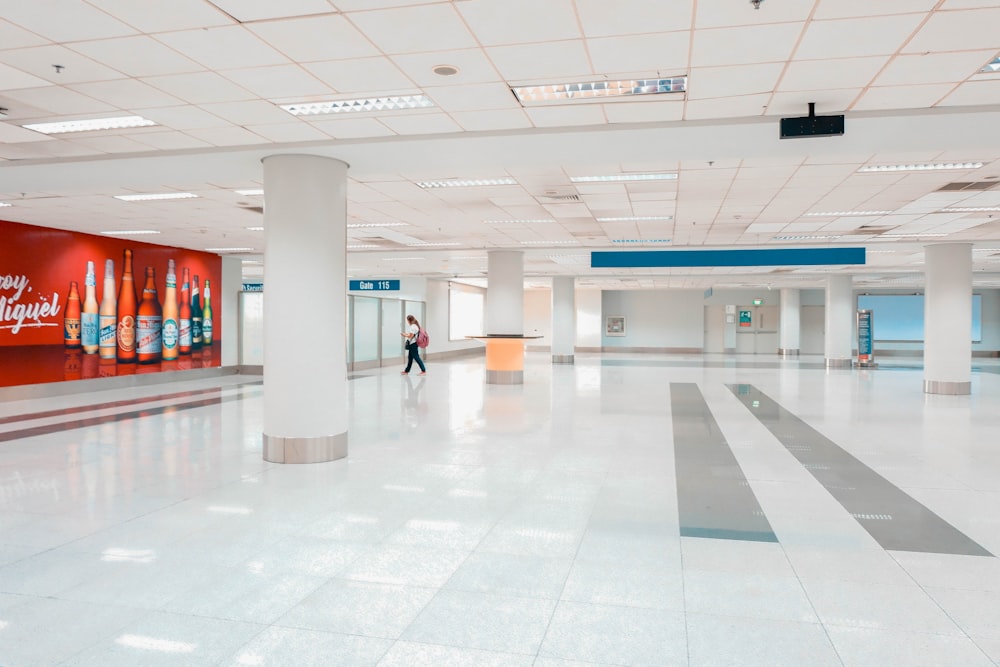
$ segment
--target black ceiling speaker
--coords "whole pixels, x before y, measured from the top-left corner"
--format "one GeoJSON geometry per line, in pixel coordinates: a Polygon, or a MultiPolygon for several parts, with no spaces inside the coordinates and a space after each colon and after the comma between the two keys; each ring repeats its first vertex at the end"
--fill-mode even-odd
{"type": "Polygon", "coordinates": [[[780,139],[791,138],[829,136],[838,136],[844,134],[844,115],[819,116],[815,115],[815,103],[809,103],[809,115],[804,117],[782,118],[780,122],[780,139]]]}

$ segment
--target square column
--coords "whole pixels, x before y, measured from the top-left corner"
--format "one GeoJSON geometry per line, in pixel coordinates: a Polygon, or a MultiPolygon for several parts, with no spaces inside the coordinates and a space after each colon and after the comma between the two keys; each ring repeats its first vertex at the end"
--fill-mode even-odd
{"type": "Polygon", "coordinates": [[[971,394],[972,268],[971,243],[951,243],[930,245],[925,248],[926,273],[924,311],[925,348],[924,353],[924,393],[935,394],[966,395],[971,394]]]}

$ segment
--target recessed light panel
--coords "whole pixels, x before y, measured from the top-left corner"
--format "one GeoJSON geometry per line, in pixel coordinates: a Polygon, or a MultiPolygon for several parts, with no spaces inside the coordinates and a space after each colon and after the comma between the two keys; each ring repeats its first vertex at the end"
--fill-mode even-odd
{"type": "Polygon", "coordinates": [[[780,241],[793,241],[816,240],[828,240],[839,239],[841,235],[789,235],[787,236],[776,236],[771,240],[780,241]]]}
{"type": "Polygon", "coordinates": [[[236,193],[242,196],[261,196],[264,194],[264,190],[261,188],[256,189],[249,189],[235,190],[236,193]]]}
{"type": "Polygon", "coordinates": [[[409,223],[401,222],[385,222],[383,223],[350,223],[345,226],[348,228],[372,228],[391,227],[408,226],[409,223]]]}
{"type": "Polygon", "coordinates": [[[224,253],[233,252],[251,252],[255,250],[255,248],[245,247],[217,247],[213,248],[205,248],[204,250],[208,252],[224,253]]]}
{"type": "Polygon", "coordinates": [[[954,207],[941,209],[940,212],[947,213],[960,213],[983,212],[1000,212],[1000,206],[993,206],[991,207],[954,207]]]}
{"type": "Polygon", "coordinates": [[[554,223],[554,219],[504,219],[506,220],[497,219],[495,220],[483,220],[483,223],[488,224],[537,224],[554,223]]]}
{"type": "Polygon", "coordinates": [[[861,167],[857,172],[866,173],[912,171],[953,170],[963,170],[976,169],[983,166],[983,162],[968,162],[964,163],[944,163],[922,164],[882,165],[872,165],[861,167]]]}
{"type": "Polygon", "coordinates": [[[836,217],[859,216],[873,216],[888,215],[894,212],[885,210],[883,211],[843,211],[821,212],[810,212],[805,214],[806,217],[836,217]]]}
{"type": "Polygon", "coordinates": [[[672,216],[627,216],[625,217],[600,217],[596,218],[596,222],[635,222],[658,221],[668,221],[673,219],[672,216]]]}
{"type": "Polygon", "coordinates": [[[576,244],[580,242],[573,240],[552,240],[550,241],[521,241],[520,243],[524,245],[542,245],[565,244],[576,244]]]}
{"type": "Polygon", "coordinates": [[[155,122],[139,116],[121,117],[84,120],[77,120],[43,123],[26,124],[21,127],[45,134],[53,134],[130,128],[152,126],[158,125],[155,122]]]}
{"type": "Polygon", "coordinates": [[[153,201],[172,200],[196,198],[199,196],[195,194],[183,192],[175,192],[173,193],[150,193],[144,194],[122,195],[114,196],[114,198],[124,201],[134,202],[137,201],[153,201]]]}
{"type": "Polygon", "coordinates": [[[10,207],[13,205],[5,202],[0,202],[0,208],[5,207],[10,207]]]}
{"type": "Polygon", "coordinates": [[[1000,55],[991,61],[979,71],[985,73],[991,73],[1000,72],[1000,55]]]}
{"type": "Polygon", "coordinates": [[[512,87],[512,91],[522,104],[592,101],[598,100],[605,101],[609,98],[629,97],[658,94],[683,93],[686,89],[686,75],[667,78],[658,78],[566,83],[512,87]]]}
{"type": "Polygon", "coordinates": [[[412,96],[390,96],[384,97],[295,104],[280,105],[281,108],[296,116],[365,112],[388,111],[406,109],[425,108],[434,106],[433,102],[424,95],[416,95],[412,96]]]}
{"type": "Polygon", "coordinates": [[[667,180],[676,180],[678,176],[677,173],[654,173],[638,174],[640,173],[597,176],[586,176],[570,177],[570,181],[574,183],[616,182],[650,181],[667,180]]]}
{"type": "Polygon", "coordinates": [[[427,189],[454,187],[498,186],[507,185],[516,185],[517,183],[515,179],[508,177],[503,178],[489,179],[453,179],[417,182],[416,185],[422,188],[427,189]]]}

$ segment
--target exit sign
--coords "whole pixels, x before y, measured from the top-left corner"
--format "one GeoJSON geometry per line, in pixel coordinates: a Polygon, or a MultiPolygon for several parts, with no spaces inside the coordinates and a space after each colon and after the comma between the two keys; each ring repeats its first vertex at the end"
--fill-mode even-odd
{"type": "Polygon", "coordinates": [[[763,304],[763,299],[753,299],[751,303],[755,306],[759,306],[763,304]]]}
{"type": "Polygon", "coordinates": [[[398,291],[400,288],[400,280],[351,280],[349,283],[349,291],[398,291]]]}

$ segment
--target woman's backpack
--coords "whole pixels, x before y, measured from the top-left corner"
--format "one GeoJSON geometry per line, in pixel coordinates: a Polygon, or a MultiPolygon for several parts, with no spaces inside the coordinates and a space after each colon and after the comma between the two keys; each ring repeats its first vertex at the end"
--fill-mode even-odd
{"type": "Polygon", "coordinates": [[[418,331],[416,338],[416,343],[419,348],[426,348],[429,343],[429,337],[426,331],[421,327],[418,331]]]}

